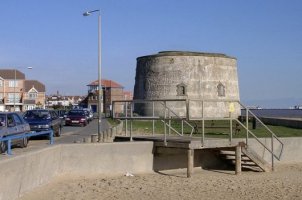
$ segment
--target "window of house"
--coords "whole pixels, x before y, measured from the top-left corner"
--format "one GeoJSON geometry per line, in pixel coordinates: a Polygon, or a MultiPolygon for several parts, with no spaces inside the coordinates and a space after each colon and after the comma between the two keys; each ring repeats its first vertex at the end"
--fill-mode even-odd
{"type": "Polygon", "coordinates": [[[182,84],[177,85],[177,96],[183,96],[187,95],[187,91],[185,90],[187,90],[186,85],[182,83],[182,84]]]}
{"type": "Polygon", "coordinates": [[[20,97],[19,93],[15,93],[15,96],[14,93],[8,93],[8,102],[13,103],[15,99],[15,102],[20,102],[20,97]]]}
{"type": "Polygon", "coordinates": [[[37,97],[37,93],[35,92],[30,92],[29,95],[29,99],[36,99],[37,97]]]}
{"type": "Polygon", "coordinates": [[[18,87],[18,81],[16,80],[9,80],[9,87],[18,87]]]}
{"type": "Polygon", "coordinates": [[[0,87],[3,87],[3,80],[0,80],[0,87]]]}

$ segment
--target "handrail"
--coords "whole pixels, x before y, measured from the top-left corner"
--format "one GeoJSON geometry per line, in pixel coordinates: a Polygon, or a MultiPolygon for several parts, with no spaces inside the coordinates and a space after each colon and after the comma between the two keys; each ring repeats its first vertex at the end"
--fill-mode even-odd
{"type": "Polygon", "coordinates": [[[43,135],[49,135],[50,143],[51,144],[55,143],[54,142],[53,135],[53,131],[51,130],[47,130],[49,131],[39,131],[41,132],[32,131],[27,133],[12,135],[7,136],[0,138],[0,142],[7,142],[7,153],[8,155],[12,155],[11,150],[11,141],[17,139],[21,139],[30,137],[34,136],[43,135]]]}
{"type": "Polygon", "coordinates": [[[176,116],[178,118],[184,121],[187,125],[191,127],[191,129],[190,138],[192,136],[194,129],[194,127],[189,123],[185,120],[184,120],[179,116],[171,109],[165,104],[164,105],[162,101],[161,103],[164,107],[165,105],[165,109],[166,107],[169,111],[170,112],[176,116]]]}
{"type": "MultiPolygon", "coordinates": [[[[276,156],[278,155],[274,155],[276,154],[264,144],[261,141],[251,130],[247,129],[247,127],[237,119],[235,120],[250,133],[262,146],[272,154],[273,154],[276,159],[280,160],[281,156],[282,155],[276,156]]],[[[283,148],[283,142],[282,144],[282,150],[283,148]]]]}
{"type": "MultiPolygon", "coordinates": [[[[281,158],[281,154],[282,156],[284,146],[283,142],[279,139],[271,129],[267,126],[252,112],[246,107],[238,101],[239,104],[249,113],[264,127],[265,127],[265,129],[269,131],[271,134],[272,139],[274,138],[279,142],[281,146],[281,150],[279,156],[276,156],[274,152],[269,152],[272,153],[274,154],[274,158],[275,156],[279,161],[281,158]]],[[[245,125],[244,127],[246,128],[245,125]]]]}
{"type": "MultiPolygon", "coordinates": [[[[192,129],[190,136],[192,136],[193,130],[194,132],[194,127],[185,119],[202,120],[203,124],[203,130],[201,138],[202,140],[202,145],[204,145],[205,136],[204,135],[204,120],[226,120],[230,121],[230,136],[229,140],[232,141],[232,130],[231,128],[232,124],[232,120],[236,120],[236,122],[240,124],[246,131],[246,144],[248,145],[249,134],[262,146],[272,155],[272,168],[274,168],[274,158],[280,160],[283,152],[284,144],[269,127],[264,124],[254,113],[242,104],[239,100],[233,99],[149,99],[147,100],[139,99],[136,100],[113,101],[113,105],[116,103],[126,102],[126,104],[130,102],[133,104],[136,103],[144,103],[153,102],[153,113],[152,117],[147,116],[141,117],[134,117],[133,115],[129,118],[126,112],[126,117],[119,117],[122,119],[140,119],[163,120],[165,124],[165,142],[166,140],[166,126],[172,128],[170,124],[167,124],[165,120],[171,119],[170,115],[167,116],[167,111],[172,114],[176,116],[175,120],[179,120],[184,121],[187,125],[191,127],[192,129]],[[236,104],[237,110],[241,105],[241,108],[246,110],[246,125],[240,122],[236,117],[231,115],[231,110],[229,116],[219,117],[213,117],[204,115],[205,102],[219,102],[232,103],[236,104]],[[249,128],[248,124],[248,120],[249,114],[253,117],[267,130],[271,137],[271,148],[267,145],[262,142],[249,128]],[[176,102],[180,102],[178,101],[186,102],[186,105],[183,106],[186,110],[186,117],[182,117],[177,114],[174,110],[167,106],[167,102],[171,102],[169,101],[176,102]],[[190,116],[190,102],[197,101],[202,102],[202,117],[192,118],[190,116]],[[160,102],[164,106],[165,112],[165,116],[154,116],[154,102],[160,102]],[[279,154],[275,153],[274,148],[274,139],[281,145],[281,149],[279,154]]],[[[184,136],[178,132],[175,133],[184,136]]],[[[171,130],[176,131],[175,129],[171,130]]]]}
{"type": "Polygon", "coordinates": [[[168,124],[163,120],[161,120],[164,124],[165,122],[165,125],[169,127],[171,129],[177,134],[180,136],[184,136],[181,134],[175,129],[170,125],[168,124]]]}

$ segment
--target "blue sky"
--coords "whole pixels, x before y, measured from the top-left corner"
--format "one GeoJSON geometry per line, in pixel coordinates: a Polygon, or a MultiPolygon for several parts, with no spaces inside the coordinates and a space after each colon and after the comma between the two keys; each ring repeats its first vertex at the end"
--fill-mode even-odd
{"type": "Polygon", "coordinates": [[[97,78],[97,15],[86,17],[81,15],[85,10],[101,9],[102,17],[102,77],[114,80],[125,86],[125,90],[133,90],[137,57],[156,53],[160,51],[171,50],[177,50],[222,53],[236,57],[238,61],[238,70],[241,100],[247,105],[260,105],[264,107],[286,107],[302,103],[302,1],[298,0],[191,0],[62,0],[51,0],[47,1],[37,0],[0,0],[0,68],[17,68],[26,73],[26,78],[39,80],[45,84],[47,89],[47,94],[52,94],[58,91],[64,95],[80,95],[88,93],[86,85],[97,78]],[[28,65],[34,68],[27,71],[28,65]]]}

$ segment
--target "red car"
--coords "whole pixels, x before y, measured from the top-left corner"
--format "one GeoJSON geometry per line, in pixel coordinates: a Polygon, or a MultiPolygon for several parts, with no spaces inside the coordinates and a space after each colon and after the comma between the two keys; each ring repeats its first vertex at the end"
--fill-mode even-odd
{"type": "Polygon", "coordinates": [[[85,111],[83,110],[70,110],[67,115],[65,119],[65,125],[75,125],[86,126],[88,123],[87,117],[85,111]]]}

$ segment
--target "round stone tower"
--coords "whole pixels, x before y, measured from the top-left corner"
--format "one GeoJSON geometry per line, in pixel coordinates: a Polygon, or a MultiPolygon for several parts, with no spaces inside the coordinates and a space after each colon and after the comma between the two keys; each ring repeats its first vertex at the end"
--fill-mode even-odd
{"type": "MultiPolygon", "coordinates": [[[[239,91],[236,58],[228,56],[224,54],[195,52],[171,51],[164,51],[154,55],[143,56],[137,58],[137,62],[135,82],[134,93],[134,99],[154,100],[161,99],[190,99],[190,117],[201,117],[203,112],[204,117],[228,117],[231,107],[233,116],[238,116],[240,113],[240,106],[227,101],[239,100],[239,91]],[[202,100],[203,101],[204,110],[202,110],[202,100]]],[[[169,103],[169,108],[173,109],[177,114],[182,116],[186,114],[185,105],[179,102],[169,103]]],[[[135,112],[145,115],[150,115],[152,111],[150,105],[138,106],[135,107],[135,112]]],[[[164,109],[156,106],[157,113],[164,109]]]]}

